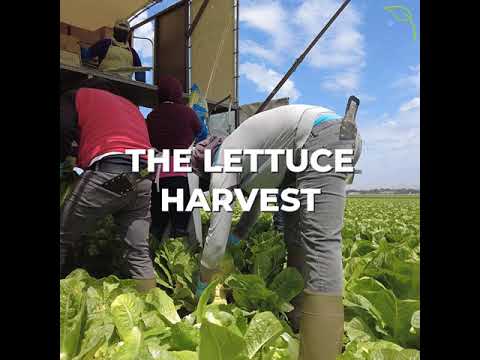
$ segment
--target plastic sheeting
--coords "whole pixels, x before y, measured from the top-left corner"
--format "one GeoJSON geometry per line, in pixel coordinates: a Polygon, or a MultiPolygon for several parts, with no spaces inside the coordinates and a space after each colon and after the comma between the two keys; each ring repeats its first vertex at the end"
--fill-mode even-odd
{"type": "MultiPolygon", "coordinates": [[[[232,133],[235,129],[235,112],[233,111],[209,115],[208,124],[209,133],[217,136],[226,137],[232,133]]],[[[253,116],[261,104],[261,102],[255,102],[257,103],[246,104],[241,106],[239,110],[240,114],[239,118],[241,123],[251,116],[253,116]]],[[[268,110],[281,106],[289,104],[289,98],[282,98],[280,99],[272,100],[266,108],[268,110]]]]}
{"type": "Polygon", "coordinates": [[[154,0],[60,0],[60,21],[64,23],[82,28],[87,30],[94,31],[102,27],[112,27],[117,19],[128,18],[150,3],[155,2],[154,0]]]}
{"type": "MultiPolygon", "coordinates": [[[[235,27],[233,1],[231,0],[210,0],[197,25],[192,34],[192,47],[191,51],[192,61],[192,84],[197,83],[205,94],[206,98],[213,102],[219,101],[229,95],[234,96],[235,81],[234,76],[234,25],[235,27]]],[[[192,19],[194,19],[204,0],[194,0],[192,3],[192,19]]]]}
{"type": "MultiPolygon", "coordinates": [[[[240,106],[239,115],[239,120],[240,124],[248,118],[254,115],[255,113],[262,103],[263,102],[258,102],[254,103],[247,104],[240,106]]],[[[281,106],[290,104],[289,103],[289,98],[280,98],[282,99],[277,99],[270,101],[270,102],[267,106],[264,111],[272,109],[281,106]]]]}
{"type": "Polygon", "coordinates": [[[213,114],[209,116],[208,123],[208,127],[210,134],[215,136],[226,137],[232,133],[235,128],[235,111],[226,112],[217,114],[213,114]]]}

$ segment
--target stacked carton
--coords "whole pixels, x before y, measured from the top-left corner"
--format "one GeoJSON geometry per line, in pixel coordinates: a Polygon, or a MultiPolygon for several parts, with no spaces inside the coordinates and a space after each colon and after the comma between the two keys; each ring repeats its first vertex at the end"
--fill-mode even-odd
{"type": "Polygon", "coordinates": [[[67,65],[76,66],[80,66],[80,48],[79,41],[76,37],[64,34],[60,34],[60,62],[67,65]]]}
{"type": "Polygon", "coordinates": [[[68,65],[79,66],[81,62],[80,59],[81,48],[89,47],[101,39],[108,38],[113,36],[113,29],[108,27],[102,27],[95,31],[90,31],[64,23],[60,23],[60,62],[68,65]]]}

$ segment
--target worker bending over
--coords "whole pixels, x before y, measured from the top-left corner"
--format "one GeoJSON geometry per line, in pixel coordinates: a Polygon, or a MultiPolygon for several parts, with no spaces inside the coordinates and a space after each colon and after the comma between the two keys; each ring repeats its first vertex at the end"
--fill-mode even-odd
{"type": "MultiPolygon", "coordinates": [[[[258,172],[250,174],[250,157],[243,155],[241,159],[242,173],[212,173],[210,190],[240,188],[248,194],[252,189],[293,187],[299,189],[321,189],[322,194],[315,196],[314,211],[307,211],[307,194],[299,194],[300,208],[295,212],[285,212],[284,235],[288,251],[288,265],[296,267],[304,276],[305,288],[300,298],[295,299],[294,303],[300,322],[300,360],[333,360],[341,350],[344,320],[342,299],[343,279],[341,240],[346,194],[346,180],[351,174],[334,172],[320,173],[313,169],[310,163],[304,171],[296,174],[287,170],[285,157],[279,157],[279,172],[271,172],[270,157],[258,156],[258,172]]],[[[215,165],[224,165],[224,151],[228,149],[294,149],[296,159],[300,154],[300,150],[307,149],[309,157],[317,149],[326,148],[333,152],[338,149],[354,149],[350,158],[353,167],[359,158],[361,141],[355,125],[356,108],[359,100],[352,97],[349,102],[356,101],[354,115],[342,118],[326,108],[304,105],[287,105],[257,114],[243,122],[231,135],[226,138],[215,156],[215,165]]],[[[213,212],[201,259],[200,277],[196,292],[200,295],[215,274],[228,246],[234,246],[247,237],[249,229],[255,224],[260,212],[260,200],[258,195],[251,210],[243,213],[235,229],[231,230],[232,213],[223,208],[218,212],[213,212]]],[[[320,166],[335,165],[335,156],[321,157],[318,162],[320,166]]],[[[295,313],[290,319],[295,322],[295,313]]]]}
{"type": "MultiPolygon", "coordinates": [[[[73,246],[86,234],[92,230],[99,219],[112,214],[125,244],[125,258],[129,275],[136,280],[140,291],[155,287],[156,283],[153,265],[150,257],[148,241],[150,221],[150,211],[151,181],[148,174],[144,176],[132,172],[131,155],[125,155],[127,149],[151,149],[146,123],[138,108],[128,100],[118,95],[116,89],[109,81],[98,79],[92,79],[87,81],[79,89],[66,92],[61,98],[60,139],[61,162],[70,154],[73,139],[79,144],[76,166],[84,171],[74,185],[71,195],[66,200],[61,210],[60,233],[60,266],[61,278],[71,270],[67,268],[73,246]]],[[[146,158],[140,160],[140,169],[146,168],[146,158]]]]}
{"type": "MultiPolygon", "coordinates": [[[[115,24],[113,30],[113,38],[100,40],[91,47],[86,49],[82,49],[82,60],[91,60],[98,57],[99,64],[98,69],[106,72],[117,69],[132,67],[141,67],[142,65],[141,61],[135,49],[131,48],[128,41],[130,26],[127,20],[118,20],[115,24]]],[[[140,72],[135,72],[135,79],[138,81],[145,82],[145,71],[140,72]]],[[[123,72],[115,72],[119,75],[131,79],[133,71],[125,71],[123,72]]]]}

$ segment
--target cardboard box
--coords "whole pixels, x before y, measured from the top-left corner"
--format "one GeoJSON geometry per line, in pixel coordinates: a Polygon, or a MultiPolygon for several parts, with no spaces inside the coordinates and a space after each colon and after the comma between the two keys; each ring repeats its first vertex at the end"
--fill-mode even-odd
{"type": "Polygon", "coordinates": [[[60,34],[60,49],[71,53],[80,54],[80,48],[79,41],[76,37],[62,34],[60,34]]]}
{"type": "Polygon", "coordinates": [[[111,38],[113,37],[113,28],[105,27],[103,27],[99,29],[98,28],[97,32],[99,36],[100,39],[111,38]]]}
{"type": "Polygon", "coordinates": [[[61,34],[70,35],[70,25],[66,24],[67,23],[60,22],[60,32],[61,34]]]}
{"type": "Polygon", "coordinates": [[[70,35],[75,37],[79,39],[80,45],[83,47],[88,47],[92,45],[101,39],[100,34],[95,31],[91,31],[80,28],[79,27],[71,26],[70,29],[70,35]]]}
{"type": "Polygon", "coordinates": [[[80,58],[80,54],[69,52],[64,50],[60,50],[60,62],[67,65],[76,66],[80,66],[81,64],[80,58]]]}

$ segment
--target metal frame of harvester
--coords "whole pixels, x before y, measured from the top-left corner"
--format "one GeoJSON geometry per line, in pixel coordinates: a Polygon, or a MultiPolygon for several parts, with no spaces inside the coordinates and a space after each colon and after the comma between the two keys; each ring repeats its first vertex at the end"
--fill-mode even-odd
{"type": "MultiPolygon", "coordinates": [[[[137,105],[154,108],[156,104],[156,92],[159,75],[166,74],[172,75],[179,79],[184,88],[184,97],[188,96],[194,83],[199,84],[202,91],[206,91],[206,97],[210,113],[219,113],[231,110],[235,112],[235,127],[239,126],[239,64],[238,60],[239,54],[238,44],[239,32],[239,0],[179,0],[178,2],[138,23],[132,27],[132,32],[149,23],[154,21],[153,58],[153,85],[128,80],[87,67],[60,64],[60,83],[62,91],[75,86],[82,80],[89,77],[104,77],[116,82],[122,93],[137,105]]],[[[336,19],[352,0],[345,0],[336,12],[299,57],[267,97],[258,107],[254,114],[266,110],[273,98],[336,19]]],[[[151,0],[143,7],[130,16],[131,20],[163,0],[151,0]]],[[[61,4],[71,3],[78,0],[60,0],[61,4]]],[[[61,22],[61,30],[69,26],[61,22]]],[[[135,39],[151,40],[146,38],[131,36],[135,39]]]]}

